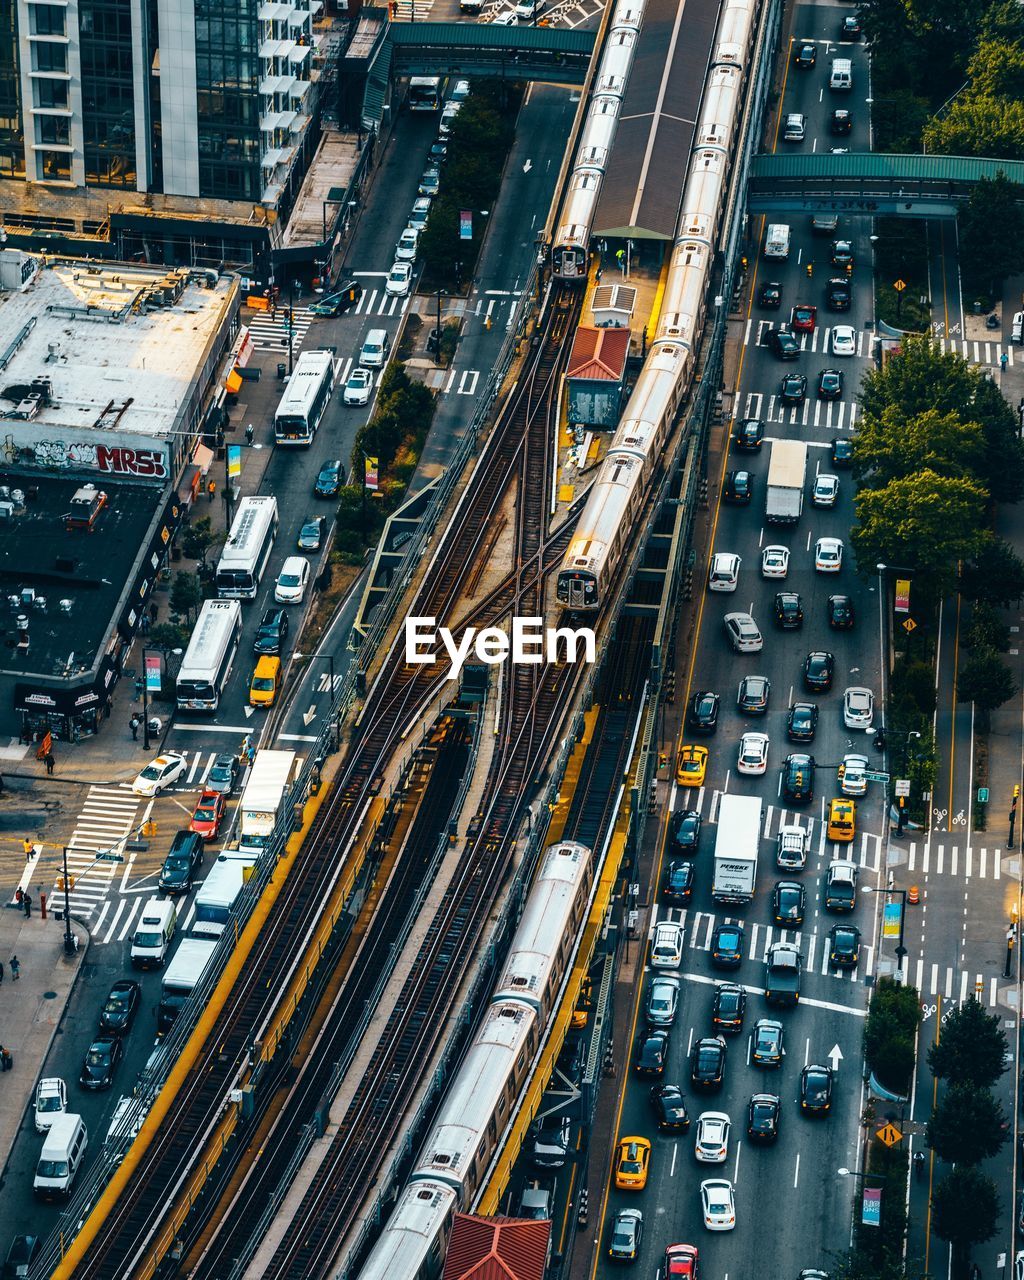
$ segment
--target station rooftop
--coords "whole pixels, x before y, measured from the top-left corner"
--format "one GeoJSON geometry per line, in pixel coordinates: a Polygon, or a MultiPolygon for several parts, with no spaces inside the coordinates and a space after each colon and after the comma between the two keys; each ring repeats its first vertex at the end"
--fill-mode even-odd
{"type": "Polygon", "coordinates": [[[0,418],[30,420],[42,427],[70,429],[96,427],[160,438],[174,433],[192,386],[222,334],[238,301],[237,277],[132,264],[103,265],[75,260],[45,258],[26,286],[0,294],[0,418]],[[25,390],[41,378],[49,381],[49,397],[24,409],[25,390]]]}

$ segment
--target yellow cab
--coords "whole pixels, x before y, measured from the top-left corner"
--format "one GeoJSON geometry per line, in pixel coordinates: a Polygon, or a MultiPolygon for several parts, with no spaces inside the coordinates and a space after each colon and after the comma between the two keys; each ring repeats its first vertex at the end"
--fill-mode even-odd
{"type": "Polygon", "coordinates": [[[707,748],[699,745],[681,745],[677,758],[676,777],[677,784],[682,786],[697,787],[703,785],[705,778],[709,753],[707,748]]]}
{"type": "Polygon", "coordinates": [[[615,1166],[614,1184],[618,1190],[641,1190],[646,1186],[651,1152],[651,1142],[639,1136],[629,1136],[621,1139],[618,1145],[615,1166]]]}
{"type": "Polygon", "coordinates": [[[281,685],[282,677],[282,665],[280,657],[265,655],[259,658],[252,676],[249,694],[249,705],[256,707],[268,707],[273,705],[281,685]]]}
{"type": "Polygon", "coordinates": [[[841,798],[831,800],[828,818],[827,831],[827,838],[832,841],[843,843],[849,843],[854,840],[855,832],[855,805],[852,800],[841,798]]]}

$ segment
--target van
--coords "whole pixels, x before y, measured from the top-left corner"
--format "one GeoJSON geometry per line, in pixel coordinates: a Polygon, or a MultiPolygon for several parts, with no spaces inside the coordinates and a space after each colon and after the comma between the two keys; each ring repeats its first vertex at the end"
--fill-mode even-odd
{"type": "Polygon", "coordinates": [[[137,968],[163,967],[175,932],[177,914],[174,900],[151,897],[143,907],[138,927],[133,936],[130,954],[132,965],[137,968]]]}
{"type": "Polygon", "coordinates": [[[252,676],[249,694],[249,705],[255,707],[268,707],[273,705],[281,685],[282,669],[280,658],[273,656],[262,656],[257,663],[252,676]]]}
{"type": "Polygon", "coordinates": [[[88,1139],[87,1129],[80,1115],[75,1113],[66,1113],[55,1118],[43,1143],[33,1182],[33,1190],[38,1199],[49,1200],[66,1197],[69,1193],[83,1159],[88,1139]]]}
{"type": "Polygon", "coordinates": [[[852,843],[855,833],[855,803],[851,800],[838,798],[831,800],[827,826],[827,840],[843,843],[852,843]]]}
{"type": "Polygon", "coordinates": [[[786,115],[783,133],[783,140],[789,142],[802,142],[805,138],[805,116],[801,113],[790,113],[786,115]]]}
{"type": "Polygon", "coordinates": [[[515,16],[518,21],[530,21],[541,14],[544,8],[544,0],[519,0],[515,7],[515,16]]]}
{"type": "Polygon", "coordinates": [[[358,363],[367,368],[382,368],[386,362],[390,346],[390,341],[386,330],[382,328],[370,329],[360,353],[358,363]]]}
{"type": "Polygon", "coordinates": [[[834,91],[850,91],[852,87],[852,63],[850,59],[838,58],[832,60],[830,69],[829,88],[834,91]]]}
{"type": "Polygon", "coordinates": [[[713,557],[709,568],[708,589],[715,592],[735,592],[738,585],[738,575],[742,559],[738,555],[731,553],[716,553],[713,557]]]}
{"type": "Polygon", "coordinates": [[[1011,341],[1019,344],[1024,342],[1024,311],[1020,311],[1014,314],[1012,322],[1011,341]]]}
{"type": "Polygon", "coordinates": [[[791,233],[789,225],[785,224],[769,224],[766,235],[764,254],[765,258],[788,259],[790,251],[791,233]]]}

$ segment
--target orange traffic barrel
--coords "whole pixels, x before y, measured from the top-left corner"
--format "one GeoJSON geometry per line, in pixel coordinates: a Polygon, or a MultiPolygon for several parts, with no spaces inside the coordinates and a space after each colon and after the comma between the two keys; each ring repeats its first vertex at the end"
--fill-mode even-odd
{"type": "Polygon", "coordinates": [[[917,905],[919,902],[919,889],[917,885],[913,885],[908,889],[907,897],[908,903],[912,905],[917,905]]]}

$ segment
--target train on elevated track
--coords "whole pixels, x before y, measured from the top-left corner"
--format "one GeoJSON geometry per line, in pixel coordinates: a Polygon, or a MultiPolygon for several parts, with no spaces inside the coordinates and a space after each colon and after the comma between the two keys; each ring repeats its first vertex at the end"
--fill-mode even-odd
{"type": "MultiPolygon", "coordinates": [[[[692,381],[706,320],[717,245],[726,208],[731,169],[736,150],[760,0],[725,0],[700,111],[662,304],[647,357],[589,495],[557,576],[556,599],[573,612],[596,612],[606,601],[625,553],[630,547],[637,517],[686,390],[692,381]]],[[[590,225],[581,209],[571,235],[553,246],[554,272],[564,281],[586,280],[585,258],[590,225]],[[579,270],[568,254],[579,244],[584,247],[584,265],[579,270]]],[[[573,177],[583,171],[585,158],[581,145],[573,177]]],[[[595,194],[588,214],[592,220],[597,198],[595,194]]]]}

